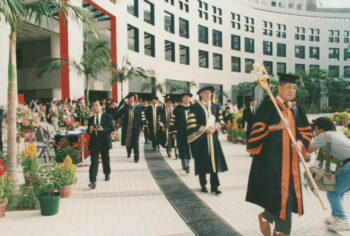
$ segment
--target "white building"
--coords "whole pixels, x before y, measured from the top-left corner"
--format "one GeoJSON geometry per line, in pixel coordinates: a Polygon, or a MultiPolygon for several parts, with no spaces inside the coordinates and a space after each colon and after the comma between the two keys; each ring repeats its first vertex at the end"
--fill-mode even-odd
{"type": "MultiPolygon", "coordinates": [[[[197,87],[191,87],[193,94],[201,85],[212,84],[235,101],[237,96],[237,83],[253,81],[249,73],[253,63],[264,64],[270,74],[308,71],[312,67],[329,70],[334,77],[350,78],[350,53],[346,52],[350,42],[350,13],[308,11],[309,4],[315,1],[297,0],[252,0],[246,1],[234,0],[119,0],[115,3],[109,0],[87,0],[82,2],[76,2],[91,10],[99,21],[98,26],[103,38],[110,40],[112,53],[119,65],[126,55],[133,65],[155,70],[157,80],[180,84],[185,88],[187,82],[196,81],[197,87]]],[[[45,98],[54,97],[75,97],[83,95],[85,85],[82,78],[73,71],[62,73],[54,73],[47,78],[39,80],[33,76],[33,65],[36,60],[45,56],[58,57],[64,53],[77,57],[82,53],[83,30],[73,23],[69,23],[67,35],[63,36],[59,31],[59,20],[52,20],[51,25],[39,27],[29,23],[22,24],[19,28],[18,45],[18,90],[28,99],[36,96],[45,98]],[[68,46],[63,42],[67,38],[68,46]]],[[[1,51],[0,60],[1,69],[0,74],[1,89],[0,104],[6,100],[5,91],[7,76],[6,65],[8,60],[6,26],[0,22],[1,33],[0,38],[1,51]]],[[[108,81],[110,76],[108,73],[90,85],[94,95],[120,97],[120,93],[115,86],[113,92],[108,81]]],[[[151,91],[141,91],[142,80],[134,79],[124,86],[126,90],[142,94],[151,91]]],[[[167,90],[168,94],[182,92],[167,90]]],[[[245,95],[254,96],[253,92],[245,95]]]]}

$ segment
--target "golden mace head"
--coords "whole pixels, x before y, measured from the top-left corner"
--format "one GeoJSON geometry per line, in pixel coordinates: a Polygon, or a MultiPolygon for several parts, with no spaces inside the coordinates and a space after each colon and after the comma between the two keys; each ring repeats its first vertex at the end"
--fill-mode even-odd
{"type": "Polygon", "coordinates": [[[268,74],[264,65],[260,65],[255,63],[254,65],[253,63],[253,68],[251,72],[250,72],[251,74],[257,82],[258,85],[266,90],[269,89],[270,76],[268,74]]]}

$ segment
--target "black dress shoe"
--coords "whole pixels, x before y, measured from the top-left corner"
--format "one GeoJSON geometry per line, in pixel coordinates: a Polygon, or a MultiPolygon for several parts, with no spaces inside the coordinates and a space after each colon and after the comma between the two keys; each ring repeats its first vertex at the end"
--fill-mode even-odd
{"type": "Polygon", "coordinates": [[[185,171],[188,175],[190,173],[190,169],[186,169],[185,171]]]}
{"type": "Polygon", "coordinates": [[[167,154],[168,158],[171,158],[171,156],[170,152],[167,151],[167,154]]]}
{"type": "Polygon", "coordinates": [[[110,175],[105,175],[105,181],[110,181],[110,175]]]}
{"type": "Polygon", "coordinates": [[[220,190],[216,189],[211,189],[211,193],[216,194],[214,195],[218,195],[222,193],[220,190]]]}
{"type": "Polygon", "coordinates": [[[132,153],[128,153],[127,156],[127,158],[130,158],[131,154],[132,153]]]}
{"type": "Polygon", "coordinates": [[[91,189],[95,189],[96,188],[96,184],[94,182],[90,182],[92,183],[89,183],[88,187],[91,189]]]}
{"type": "Polygon", "coordinates": [[[134,162],[137,163],[139,162],[139,159],[135,159],[134,162]]]}
{"type": "Polygon", "coordinates": [[[208,193],[208,191],[206,187],[204,186],[201,187],[201,192],[206,193],[208,193]]]}

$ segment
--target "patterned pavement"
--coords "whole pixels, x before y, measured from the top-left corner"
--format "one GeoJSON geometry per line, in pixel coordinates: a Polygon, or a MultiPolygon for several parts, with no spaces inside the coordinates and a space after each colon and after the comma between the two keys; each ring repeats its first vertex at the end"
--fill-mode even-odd
{"type": "MultiPolygon", "coordinates": [[[[7,212],[5,218],[0,219],[0,236],[29,236],[33,235],[58,236],[117,236],[121,235],[132,236],[148,235],[153,236],[187,236],[195,234],[171,204],[153,177],[146,163],[143,152],[141,151],[140,162],[135,164],[132,158],[127,159],[125,149],[115,142],[111,151],[111,163],[112,173],[110,182],[104,182],[101,164],[99,170],[97,187],[94,191],[88,189],[88,167],[78,167],[78,182],[74,188],[73,195],[70,199],[61,199],[59,212],[56,216],[46,217],[41,216],[39,211],[19,211],[7,212]]],[[[224,136],[221,136],[222,144],[229,168],[228,172],[220,174],[222,195],[205,194],[200,192],[198,179],[193,173],[193,161],[191,161],[191,173],[187,174],[181,170],[181,162],[172,158],[163,157],[168,164],[187,187],[220,217],[243,236],[257,236],[261,235],[258,227],[257,214],[261,212],[261,208],[244,201],[248,176],[251,160],[245,152],[245,146],[238,144],[233,144],[226,141],[224,136]]],[[[327,236],[338,235],[327,231],[324,218],[331,213],[322,211],[317,200],[312,193],[304,192],[305,215],[299,218],[294,214],[292,236],[327,236]]],[[[344,198],[346,210],[350,213],[350,193],[344,198]]],[[[166,157],[166,151],[161,148],[161,153],[166,157]]],[[[338,234],[350,236],[350,232],[338,234]]],[[[140,151],[144,148],[144,144],[140,144],[140,151]]],[[[322,194],[326,203],[329,204],[324,194],[322,194]]],[[[220,231],[214,235],[222,235],[220,231]]]]}

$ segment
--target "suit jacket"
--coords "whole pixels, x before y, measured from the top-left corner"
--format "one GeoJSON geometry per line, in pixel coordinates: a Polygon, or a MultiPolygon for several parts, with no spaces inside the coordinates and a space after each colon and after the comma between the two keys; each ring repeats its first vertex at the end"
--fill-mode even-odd
{"type": "MultiPolygon", "coordinates": [[[[247,122],[247,129],[251,129],[250,128],[252,124],[254,119],[254,115],[252,113],[250,106],[246,108],[245,108],[243,112],[242,123],[242,127],[245,128],[245,122],[247,122]]],[[[257,110],[257,107],[255,107],[255,114],[257,110]]]]}
{"type": "Polygon", "coordinates": [[[90,126],[95,126],[95,115],[91,116],[88,120],[88,131],[87,131],[90,136],[89,144],[88,146],[90,151],[94,150],[107,149],[111,149],[112,147],[111,132],[112,132],[116,129],[115,128],[112,116],[109,114],[102,113],[101,122],[101,126],[103,127],[103,131],[98,131],[96,136],[96,132],[94,130],[91,134],[89,131],[90,131],[90,126]]]}

